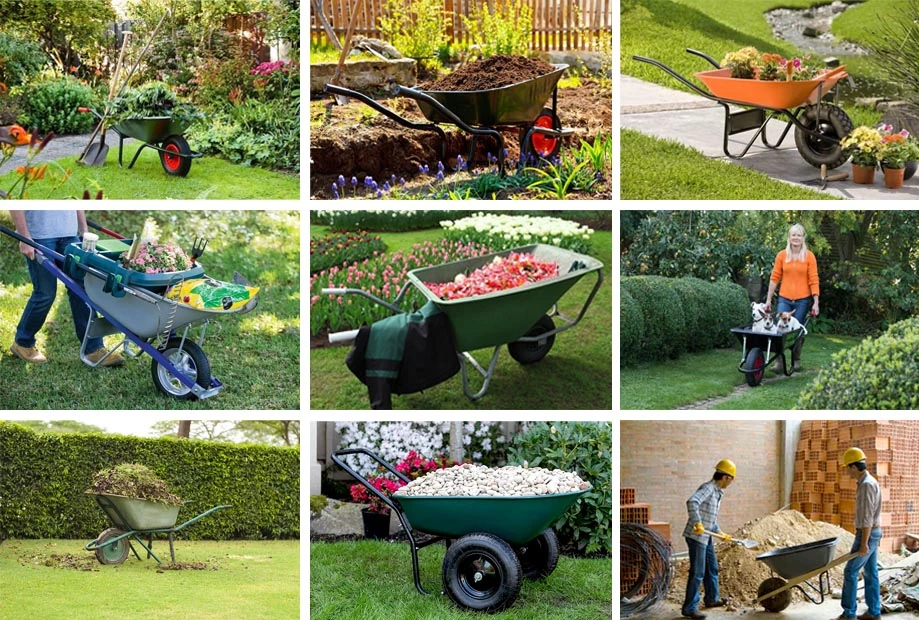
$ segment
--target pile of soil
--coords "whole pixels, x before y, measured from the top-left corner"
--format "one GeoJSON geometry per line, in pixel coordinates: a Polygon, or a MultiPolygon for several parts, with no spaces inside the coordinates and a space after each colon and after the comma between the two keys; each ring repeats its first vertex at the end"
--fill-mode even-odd
{"type": "Polygon", "coordinates": [[[555,70],[554,66],[542,60],[508,55],[498,55],[471,63],[460,68],[435,82],[421,85],[422,90],[441,91],[477,91],[497,88],[540,77],[555,70]]]}
{"type": "MultiPolygon", "coordinates": [[[[761,582],[773,575],[765,563],[755,560],[756,556],[776,549],[814,542],[829,538],[838,537],[834,558],[848,554],[854,540],[854,535],[838,526],[820,521],[811,521],[800,512],[792,510],[782,510],[746,523],[738,531],[729,533],[735,538],[747,538],[759,542],[758,548],[748,549],[729,543],[716,543],[716,552],[719,564],[719,584],[721,597],[728,599],[737,607],[743,607],[757,597],[757,590],[761,582]]],[[[688,560],[676,563],[670,592],[667,597],[670,602],[683,603],[689,567],[688,560]]],[[[845,562],[830,571],[832,588],[841,588],[845,562]]],[[[894,563],[897,558],[885,553],[879,553],[879,561],[884,564],[894,563]]],[[[806,601],[803,595],[793,589],[793,601],[806,601]]]]}
{"type": "Polygon", "coordinates": [[[51,555],[37,554],[18,558],[18,562],[23,565],[32,565],[92,572],[98,572],[99,565],[96,559],[93,555],[77,555],[66,553],[62,554],[49,554],[51,555]]]}

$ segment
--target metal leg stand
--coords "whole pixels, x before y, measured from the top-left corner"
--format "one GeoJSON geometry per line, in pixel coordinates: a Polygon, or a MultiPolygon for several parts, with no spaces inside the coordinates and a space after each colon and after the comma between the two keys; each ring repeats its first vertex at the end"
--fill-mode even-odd
{"type": "Polygon", "coordinates": [[[468,352],[458,353],[461,368],[464,394],[471,400],[476,400],[484,395],[487,390],[494,373],[501,344],[495,347],[487,372],[477,362],[468,352]],[[469,387],[467,372],[467,362],[471,364],[484,378],[484,382],[480,390],[476,393],[472,393],[469,387]]]}

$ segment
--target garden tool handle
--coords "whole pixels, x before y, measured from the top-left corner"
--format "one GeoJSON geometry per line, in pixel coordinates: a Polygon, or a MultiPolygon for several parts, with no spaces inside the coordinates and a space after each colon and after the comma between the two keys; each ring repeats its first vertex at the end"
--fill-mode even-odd
{"type": "Polygon", "coordinates": [[[705,535],[706,534],[722,539],[726,539],[729,537],[728,536],[721,532],[714,532],[707,530],[703,530],[705,535]]]}
{"type": "Polygon", "coordinates": [[[350,342],[356,339],[356,338],[360,330],[346,330],[348,331],[337,332],[329,334],[329,344],[335,344],[341,342],[350,342]]]}

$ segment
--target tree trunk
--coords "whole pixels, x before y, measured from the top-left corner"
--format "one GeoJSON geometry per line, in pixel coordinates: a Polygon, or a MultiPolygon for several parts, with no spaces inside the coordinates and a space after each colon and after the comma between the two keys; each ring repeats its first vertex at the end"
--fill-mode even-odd
{"type": "Polygon", "coordinates": [[[190,435],[190,430],[191,420],[180,420],[178,426],[177,437],[187,439],[190,435]]]}

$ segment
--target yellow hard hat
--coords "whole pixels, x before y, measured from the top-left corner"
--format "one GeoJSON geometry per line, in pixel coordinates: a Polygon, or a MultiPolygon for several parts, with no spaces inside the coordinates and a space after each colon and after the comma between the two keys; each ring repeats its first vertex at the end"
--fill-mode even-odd
{"type": "Polygon", "coordinates": [[[734,463],[730,460],[726,459],[721,459],[716,465],[715,470],[718,472],[724,473],[731,476],[732,478],[736,477],[736,467],[734,463]]]}
{"type": "Polygon", "coordinates": [[[843,463],[846,467],[853,464],[857,462],[866,460],[866,456],[864,452],[860,449],[856,447],[852,447],[847,450],[844,454],[843,459],[843,463]]]}

